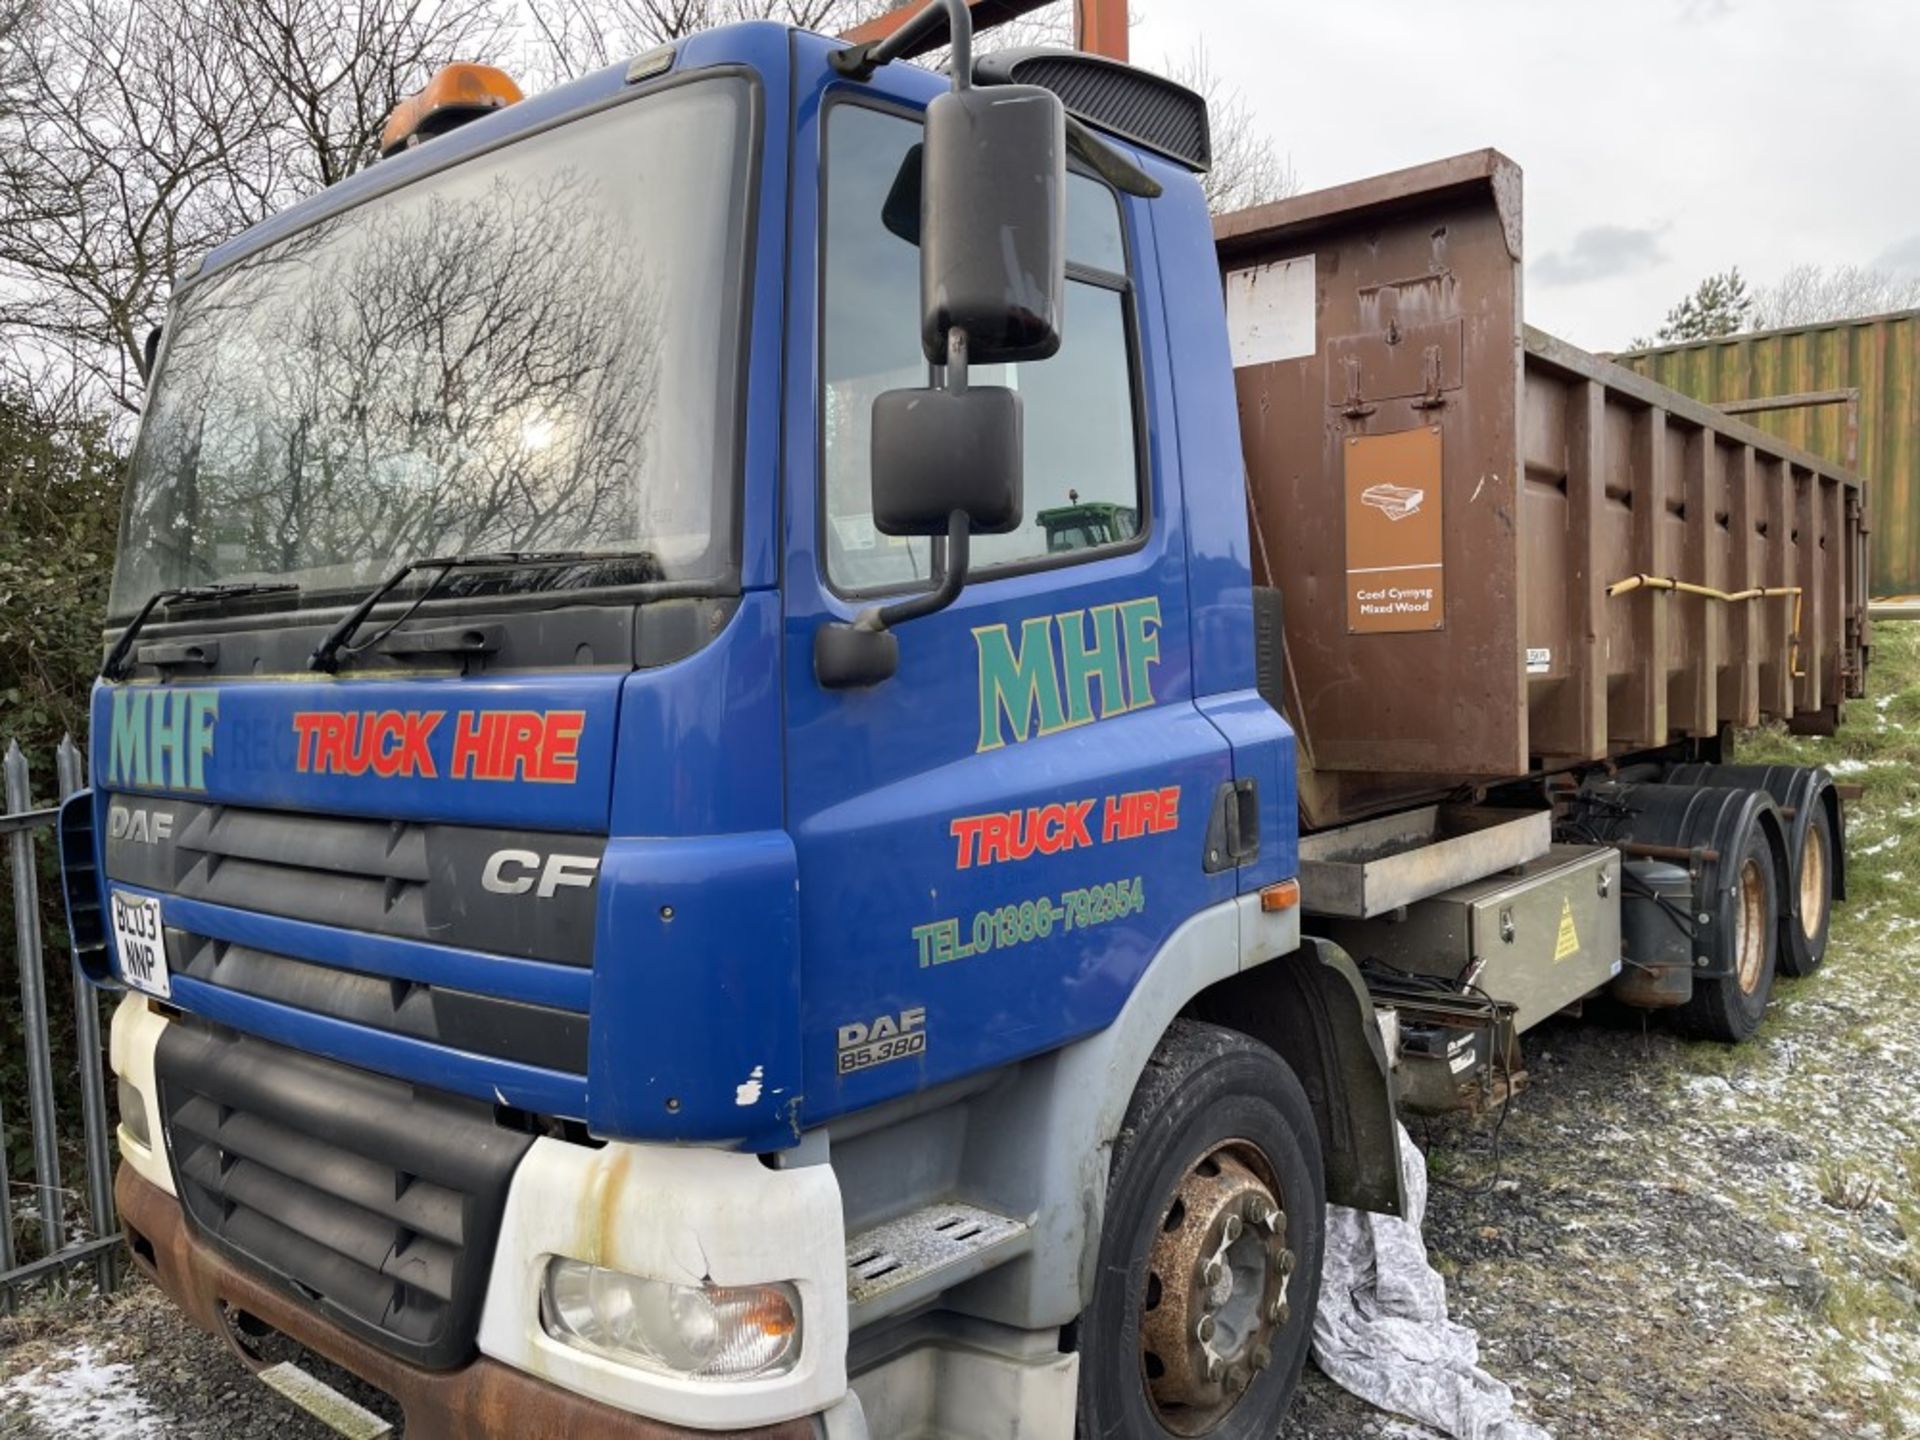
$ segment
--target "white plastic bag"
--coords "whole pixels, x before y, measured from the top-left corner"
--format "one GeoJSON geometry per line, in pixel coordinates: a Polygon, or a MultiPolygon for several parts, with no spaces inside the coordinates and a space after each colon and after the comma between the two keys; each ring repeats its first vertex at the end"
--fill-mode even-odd
{"type": "Polygon", "coordinates": [[[1511,1389],[1480,1368],[1476,1333],[1448,1318],[1444,1279],[1431,1267],[1421,1233],[1428,1192],[1425,1159],[1402,1127],[1400,1154],[1408,1214],[1400,1219],[1329,1205],[1324,1269],[1312,1340],[1314,1361],[1335,1382],[1373,1405],[1417,1421],[1458,1440],[1552,1440],[1547,1431],[1514,1417],[1511,1389]]]}

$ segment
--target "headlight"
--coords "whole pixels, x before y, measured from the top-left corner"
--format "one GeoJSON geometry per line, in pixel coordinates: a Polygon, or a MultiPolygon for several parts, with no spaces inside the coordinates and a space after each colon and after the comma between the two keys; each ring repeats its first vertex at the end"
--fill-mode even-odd
{"type": "Polygon", "coordinates": [[[800,1349],[799,1298],[789,1283],[741,1287],[689,1286],[634,1276],[567,1258],[550,1258],[541,1291],[542,1328],[557,1341],[618,1362],[669,1375],[714,1380],[748,1380],[784,1373],[793,1367],[800,1349]]]}
{"type": "Polygon", "coordinates": [[[118,1077],[118,1105],[120,1121],[131,1138],[143,1147],[150,1149],[151,1143],[145,1098],[137,1087],[123,1077],[118,1077]]]}

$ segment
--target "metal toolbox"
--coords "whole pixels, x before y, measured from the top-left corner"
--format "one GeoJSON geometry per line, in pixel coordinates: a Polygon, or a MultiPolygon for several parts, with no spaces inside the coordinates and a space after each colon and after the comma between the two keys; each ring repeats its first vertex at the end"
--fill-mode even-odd
{"type": "Polygon", "coordinates": [[[1300,841],[1300,873],[1304,909],[1311,914],[1364,918],[1378,916],[1477,879],[1521,865],[1545,854],[1551,843],[1552,814],[1545,810],[1528,812],[1452,806],[1429,806],[1304,837],[1300,841]]]}
{"type": "Polygon", "coordinates": [[[1325,920],[1314,925],[1361,960],[1372,960],[1401,971],[1476,986],[1493,998],[1516,1005],[1515,1028],[1522,1031],[1607,984],[1621,968],[1620,855],[1611,848],[1555,844],[1544,855],[1506,873],[1466,884],[1411,905],[1402,915],[1363,920],[1325,920]]]}

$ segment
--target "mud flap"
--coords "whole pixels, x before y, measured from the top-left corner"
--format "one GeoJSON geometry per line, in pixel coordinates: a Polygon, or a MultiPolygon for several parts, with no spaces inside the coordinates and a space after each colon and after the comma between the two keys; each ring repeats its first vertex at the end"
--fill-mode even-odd
{"type": "Polygon", "coordinates": [[[1319,1127],[1329,1203],[1393,1216],[1404,1214],[1396,1097],[1391,1068],[1367,989],[1354,962],[1337,944],[1315,937],[1303,937],[1299,951],[1242,973],[1207,990],[1190,1009],[1195,1018],[1236,1029],[1269,1045],[1293,1067],[1313,1106],[1319,1127]]]}

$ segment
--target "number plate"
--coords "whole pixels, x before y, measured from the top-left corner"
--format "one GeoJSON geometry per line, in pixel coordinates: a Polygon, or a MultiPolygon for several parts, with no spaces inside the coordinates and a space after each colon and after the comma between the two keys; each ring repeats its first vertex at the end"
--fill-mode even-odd
{"type": "Polygon", "coordinates": [[[113,891],[111,897],[112,925],[120,957],[123,977],[129,985],[159,997],[170,998],[171,990],[161,919],[161,905],[158,899],[113,891]]]}

